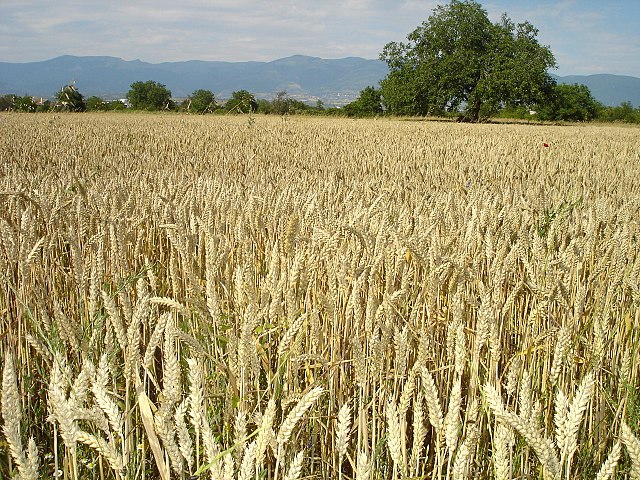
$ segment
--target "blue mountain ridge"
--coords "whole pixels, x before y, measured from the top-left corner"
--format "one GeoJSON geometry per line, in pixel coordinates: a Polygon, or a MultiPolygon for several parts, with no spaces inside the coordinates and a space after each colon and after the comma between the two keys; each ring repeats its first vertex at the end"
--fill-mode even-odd
{"type": "MultiPolygon", "coordinates": [[[[0,62],[0,94],[12,94],[51,97],[64,85],[74,82],[85,97],[96,95],[109,99],[123,97],[135,81],[154,80],[167,86],[174,98],[185,98],[197,89],[211,90],[220,99],[228,98],[234,90],[246,89],[260,98],[270,98],[283,89],[292,97],[307,101],[322,100],[328,105],[338,105],[353,100],[364,87],[371,85],[376,87],[389,71],[383,61],[352,57],[337,59],[325,59],[302,55],[296,55],[267,62],[252,61],[246,62],[204,61],[195,60],[174,62],[150,63],[139,60],[126,61],[120,58],[107,56],[78,56],[64,55],[51,59],[37,62],[19,63],[0,62]]],[[[559,83],[581,83],[588,86],[596,99],[607,105],[617,105],[627,100],[635,106],[640,105],[640,78],[619,75],[597,74],[598,75],[555,77],[559,83]]]]}

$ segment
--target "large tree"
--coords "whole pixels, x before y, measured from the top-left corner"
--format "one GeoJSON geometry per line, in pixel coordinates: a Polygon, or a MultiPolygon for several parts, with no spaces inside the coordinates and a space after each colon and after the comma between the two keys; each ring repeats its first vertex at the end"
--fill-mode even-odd
{"type": "Polygon", "coordinates": [[[390,73],[381,85],[386,107],[393,112],[394,106],[398,106],[404,113],[435,114],[461,111],[463,120],[476,121],[492,115],[505,106],[539,104],[554,83],[547,70],[556,66],[554,56],[548,47],[540,45],[536,39],[538,31],[529,23],[515,24],[504,14],[499,22],[493,24],[480,4],[472,0],[452,0],[449,4],[437,7],[425,22],[408,35],[406,43],[391,42],[384,47],[381,57],[389,65],[390,73]]]}
{"type": "Polygon", "coordinates": [[[150,80],[145,82],[137,81],[132,84],[127,96],[132,108],[138,110],[160,110],[173,108],[173,103],[171,99],[171,91],[167,89],[165,85],[150,80]]]}

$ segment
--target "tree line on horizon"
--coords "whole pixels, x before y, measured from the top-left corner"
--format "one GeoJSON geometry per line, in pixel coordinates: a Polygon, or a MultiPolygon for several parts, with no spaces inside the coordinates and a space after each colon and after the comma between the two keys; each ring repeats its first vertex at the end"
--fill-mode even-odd
{"type": "Polygon", "coordinates": [[[179,104],[175,102],[166,86],[153,80],[133,82],[127,96],[128,106],[119,101],[108,102],[94,95],[85,100],[74,84],[65,86],[57,93],[55,102],[48,101],[36,103],[32,98],[7,95],[0,98],[0,110],[33,111],[89,111],[133,109],[151,111],[181,111],[200,114],[212,113],[327,114],[360,117],[384,115],[450,117],[463,122],[481,122],[495,117],[529,119],[545,121],[617,121],[640,123],[640,107],[634,108],[629,101],[615,107],[606,106],[596,100],[587,86],[559,84],[547,73],[558,65],[549,47],[541,45],[537,39],[538,30],[528,22],[516,24],[505,14],[494,24],[489,19],[486,11],[476,0],[451,0],[448,4],[437,6],[430,17],[407,36],[407,42],[389,42],[379,56],[389,66],[389,72],[378,87],[368,86],[361,91],[357,99],[341,108],[325,108],[320,100],[314,106],[289,97],[282,90],[272,100],[258,99],[246,90],[236,90],[228,100],[220,102],[210,90],[198,89],[179,104]]]}

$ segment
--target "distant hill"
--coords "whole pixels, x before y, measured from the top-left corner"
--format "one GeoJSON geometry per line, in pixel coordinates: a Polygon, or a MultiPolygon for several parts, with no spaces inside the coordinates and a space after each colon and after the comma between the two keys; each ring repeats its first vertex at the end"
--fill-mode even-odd
{"type": "Polygon", "coordinates": [[[124,96],[133,82],[152,80],[165,84],[175,98],[186,97],[198,89],[212,90],[218,98],[229,98],[234,90],[246,89],[261,98],[271,98],[276,92],[285,90],[291,97],[309,100],[320,99],[329,104],[346,103],[356,97],[362,89],[369,85],[376,85],[388,73],[385,62],[354,57],[330,60],[298,55],[269,62],[240,62],[190,61],[153,64],[138,60],[128,61],[113,57],[80,57],[64,55],[47,61],[27,63],[0,63],[0,93],[14,93],[19,95],[52,96],[63,86],[74,81],[85,97],[95,95],[107,98],[115,98],[124,96]]]}
{"type": "MultiPolygon", "coordinates": [[[[73,81],[85,96],[97,95],[107,99],[119,98],[125,96],[133,82],[152,80],[165,84],[171,91],[174,98],[185,98],[197,89],[212,90],[220,99],[229,98],[234,90],[246,89],[260,98],[271,98],[279,91],[285,90],[290,96],[306,101],[321,100],[328,105],[340,105],[353,100],[363,88],[370,85],[375,86],[386,76],[388,70],[385,62],[354,57],[339,59],[327,59],[298,55],[267,62],[234,62],[200,61],[169,62],[154,64],[138,60],[128,61],[115,57],[97,56],[85,56],[81,57],[65,55],[45,61],[26,63],[0,63],[0,94],[12,94],[51,97],[63,86],[73,81]]],[[[617,105],[624,101],[629,101],[635,106],[640,106],[640,78],[616,75],[600,74],[599,75],[556,77],[559,83],[582,83],[589,87],[595,98],[607,105],[617,105]]]]}

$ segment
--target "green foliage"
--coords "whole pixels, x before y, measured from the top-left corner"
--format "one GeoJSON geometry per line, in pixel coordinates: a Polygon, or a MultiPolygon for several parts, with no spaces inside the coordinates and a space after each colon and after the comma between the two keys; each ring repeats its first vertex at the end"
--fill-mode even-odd
{"type": "Polygon", "coordinates": [[[382,102],[387,112],[396,115],[427,115],[429,112],[429,106],[428,89],[423,81],[426,77],[415,74],[415,70],[409,67],[404,67],[398,70],[391,71],[386,78],[381,81],[381,88],[382,102]]]}
{"type": "Polygon", "coordinates": [[[640,107],[635,109],[630,102],[625,102],[615,107],[602,107],[598,113],[598,119],[603,121],[633,123],[640,123],[640,107]]]}
{"type": "Polygon", "coordinates": [[[137,81],[132,84],[127,96],[132,108],[138,110],[146,110],[153,111],[171,109],[175,106],[171,99],[171,91],[167,89],[165,85],[150,80],[145,82],[137,81]]]}
{"type": "Polygon", "coordinates": [[[86,101],[86,107],[87,111],[104,111],[109,110],[109,103],[104,101],[103,99],[97,96],[90,96],[86,101]]]}
{"type": "Polygon", "coordinates": [[[299,100],[293,99],[289,99],[288,103],[289,105],[289,109],[288,113],[293,114],[316,113],[320,111],[315,107],[313,107],[299,100]]]}
{"type": "Polygon", "coordinates": [[[268,114],[272,113],[272,102],[268,100],[264,99],[257,99],[257,113],[268,114]]]}
{"type": "Polygon", "coordinates": [[[537,232],[540,238],[546,238],[553,222],[557,219],[565,215],[569,215],[574,209],[582,204],[582,197],[579,200],[572,202],[564,200],[556,208],[546,208],[541,214],[536,227],[537,232]]]}
{"type": "Polygon", "coordinates": [[[13,102],[13,110],[20,112],[35,112],[37,108],[36,104],[31,96],[25,96],[21,97],[15,96],[13,102]]]}
{"type": "Polygon", "coordinates": [[[46,112],[51,111],[54,107],[54,106],[50,100],[45,100],[45,101],[39,104],[37,104],[36,108],[36,112],[46,112]]]}
{"type": "Polygon", "coordinates": [[[548,99],[538,110],[540,119],[554,121],[589,121],[595,119],[602,105],[594,99],[588,87],[584,85],[578,84],[568,85],[562,84],[554,86],[548,99]]]}
{"type": "Polygon", "coordinates": [[[381,91],[371,86],[366,86],[360,93],[358,98],[344,107],[345,113],[349,116],[361,117],[378,115],[383,113],[381,95],[381,91]]]}
{"type": "Polygon", "coordinates": [[[217,108],[217,106],[214,94],[208,90],[200,89],[193,92],[190,98],[189,111],[195,112],[200,114],[211,113],[217,108]]]}
{"type": "Polygon", "coordinates": [[[108,103],[109,110],[114,111],[126,110],[127,106],[121,101],[119,100],[115,100],[108,103]]]}
{"type": "Polygon", "coordinates": [[[232,97],[225,103],[225,108],[228,112],[243,113],[257,112],[258,105],[254,95],[246,90],[240,90],[232,93],[232,97]]]}
{"type": "Polygon", "coordinates": [[[75,112],[84,112],[87,108],[84,98],[75,85],[66,85],[56,94],[56,107],[61,110],[75,112]]]}
{"type": "Polygon", "coordinates": [[[406,43],[391,42],[385,46],[380,57],[390,68],[389,76],[383,81],[383,98],[391,111],[406,113],[433,114],[462,111],[461,120],[476,121],[494,114],[506,105],[527,105],[539,102],[554,83],[546,71],[555,65],[554,56],[548,48],[540,45],[536,38],[538,31],[528,22],[515,25],[505,14],[497,24],[492,24],[482,6],[473,0],[452,0],[447,6],[437,6],[432,15],[408,36],[406,43]]]}

